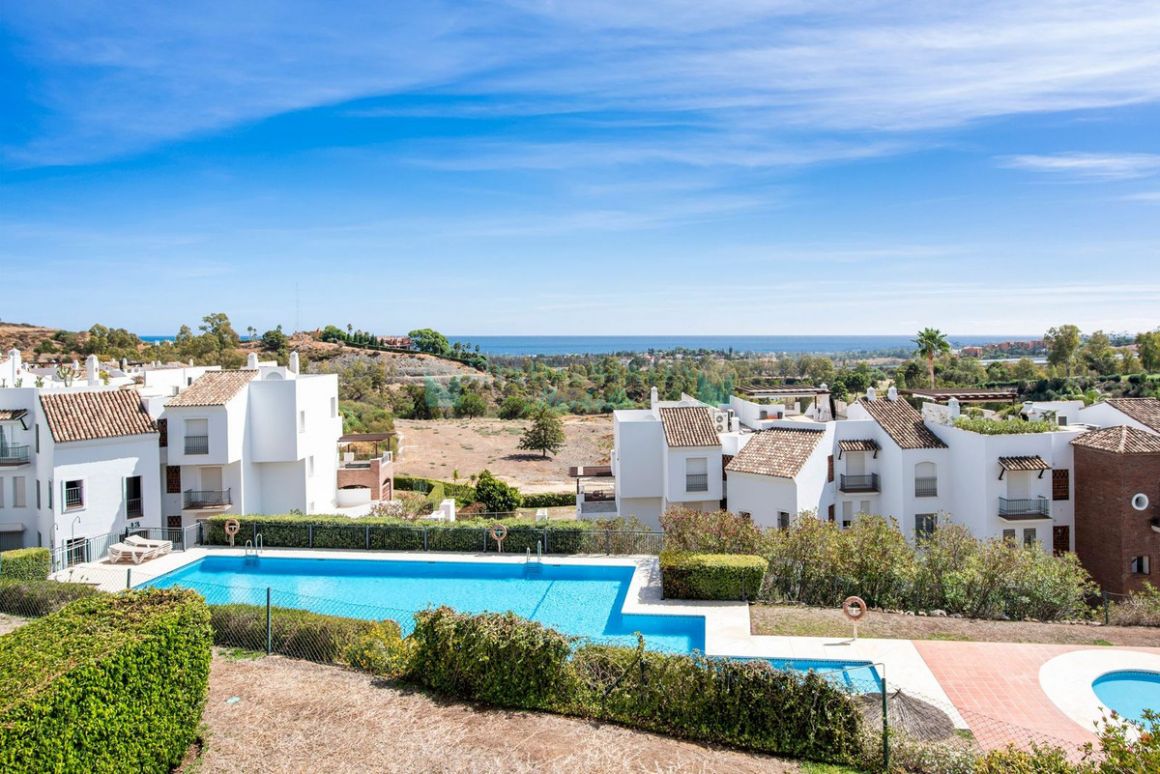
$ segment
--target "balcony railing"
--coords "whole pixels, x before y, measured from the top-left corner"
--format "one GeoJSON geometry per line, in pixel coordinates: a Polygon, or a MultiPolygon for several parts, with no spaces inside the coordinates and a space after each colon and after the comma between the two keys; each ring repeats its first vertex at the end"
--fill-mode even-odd
{"type": "Polygon", "coordinates": [[[21,465],[29,463],[30,457],[30,447],[27,445],[7,445],[0,448],[0,465],[21,465]]]}
{"type": "Polygon", "coordinates": [[[189,455],[209,454],[209,436],[192,436],[186,435],[184,441],[184,453],[189,455]]]}
{"type": "Polygon", "coordinates": [[[915,479],[915,497],[933,497],[937,496],[937,478],[933,477],[919,477],[915,479]]]}
{"type": "Polygon", "coordinates": [[[879,492],[879,480],[877,474],[855,475],[849,475],[844,474],[840,475],[839,488],[841,492],[879,492]]]}
{"type": "Polygon", "coordinates": [[[1050,516],[1049,503],[1048,499],[1044,497],[1015,499],[999,497],[999,517],[1007,519],[1027,519],[1046,518],[1050,516]]]}
{"type": "Polygon", "coordinates": [[[227,506],[231,505],[231,489],[224,490],[186,490],[183,494],[183,508],[188,509],[227,506]]]}
{"type": "Polygon", "coordinates": [[[686,474],[686,492],[707,492],[709,488],[708,474],[686,474]]]}
{"type": "Polygon", "coordinates": [[[134,498],[127,498],[126,503],[126,514],[127,518],[140,518],[143,514],[142,498],[138,497],[134,498]]]}

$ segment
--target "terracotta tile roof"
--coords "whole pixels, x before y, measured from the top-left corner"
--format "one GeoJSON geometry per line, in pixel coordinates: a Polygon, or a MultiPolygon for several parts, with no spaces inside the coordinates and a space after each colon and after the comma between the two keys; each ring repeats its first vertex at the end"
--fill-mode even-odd
{"type": "Polygon", "coordinates": [[[1108,398],[1106,402],[1124,414],[1154,430],[1160,433],[1160,398],[1108,398]]]}
{"type": "Polygon", "coordinates": [[[59,443],[155,433],[156,428],[143,405],[137,392],[130,390],[92,391],[41,394],[40,399],[53,440],[59,443]]]}
{"type": "Polygon", "coordinates": [[[721,445],[709,409],[701,406],[690,406],[688,407],[668,407],[659,409],[667,445],[671,447],[715,447],[721,445]]]}
{"type": "Polygon", "coordinates": [[[200,376],[186,389],[166,403],[166,407],[213,406],[226,404],[239,393],[253,379],[258,375],[258,371],[253,369],[210,371],[200,376]]]}
{"type": "Polygon", "coordinates": [[[1004,470],[1011,471],[1033,471],[1050,469],[1050,465],[1039,456],[1019,456],[999,457],[999,464],[1004,470]]]}
{"type": "Polygon", "coordinates": [[[18,420],[24,417],[27,413],[27,409],[0,409],[0,421],[11,421],[18,420]]]}
{"type": "Polygon", "coordinates": [[[851,439],[839,441],[839,449],[844,452],[875,452],[881,449],[876,441],[872,439],[851,439]]]}
{"type": "Polygon", "coordinates": [[[903,400],[878,399],[873,401],[862,398],[859,402],[899,447],[903,449],[926,449],[947,448],[945,444],[926,426],[920,413],[903,400]]]}
{"type": "Polygon", "coordinates": [[[755,434],[726,467],[727,472],[749,473],[784,478],[792,478],[799,472],[824,435],[820,430],[781,428],[772,428],[755,434]]]}
{"type": "Polygon", "coordinates": [[[1072,445],[1123,454],[1160,454],[1160,437],[1134,427],[1124,425],[1088,431],[1071,441],[1072,445]]]}

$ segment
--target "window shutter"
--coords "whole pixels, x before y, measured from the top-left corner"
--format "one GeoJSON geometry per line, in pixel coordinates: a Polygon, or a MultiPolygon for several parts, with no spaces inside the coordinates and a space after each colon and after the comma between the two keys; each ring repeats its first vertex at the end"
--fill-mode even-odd
{"type": "Polygon", "coordinates": [[[1052,474],[1052,492],[1053,500],[1058,501],[1065,501],[1070,499],[1069,492],[1069,469],[1053,469],[1052,474]]]}
{"type": "Polygon", "coordinates": [[[829,455],[827,459],[827,482],[834,482],[834,459],[833,455],[829,455]]]}

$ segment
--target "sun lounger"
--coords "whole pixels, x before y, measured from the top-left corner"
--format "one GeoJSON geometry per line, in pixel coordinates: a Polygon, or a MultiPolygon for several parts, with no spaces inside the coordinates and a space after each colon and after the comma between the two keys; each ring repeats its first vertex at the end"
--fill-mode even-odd
{"type": "Polygon", "coordinates": [[[150,540],[137,535],[128,535],[123,542],[129,545],[140,548],[152,548],[157,550],[159,555],[168,554],[172,549],[172,541],[166,540],[150,540]]]}
{"type": "Polygon", "coordinates": [[[126,561],[131,561],[135,564],[139,564],[144,561],[154,558],[159,555],[157,548],[136,546],[126,543],[116,543],[109,546],[108,550],[110,562],[119,563],[126,561]]]}

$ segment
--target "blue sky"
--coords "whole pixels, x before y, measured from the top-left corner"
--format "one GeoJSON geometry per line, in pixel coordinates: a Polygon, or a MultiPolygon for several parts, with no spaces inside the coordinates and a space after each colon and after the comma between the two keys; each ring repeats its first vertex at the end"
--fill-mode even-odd
{"type": "Polygon", "coordinates": [[[1160,4],[1153,2],[932,3],[688,1],[333,3],[111,3],[44,1],[6,5],[0,20],[0,256],[5,292],[0,318],[77,328],[100,322],[165,334],[209,311],[227,311],[239,328],[349,323],[386,334],[429,325],[455,334],[906,333],[928,324],[958,333],[1036,333],[1063,321],[1092,329],[1135,330],[1160,326],[1160,4]]]}

